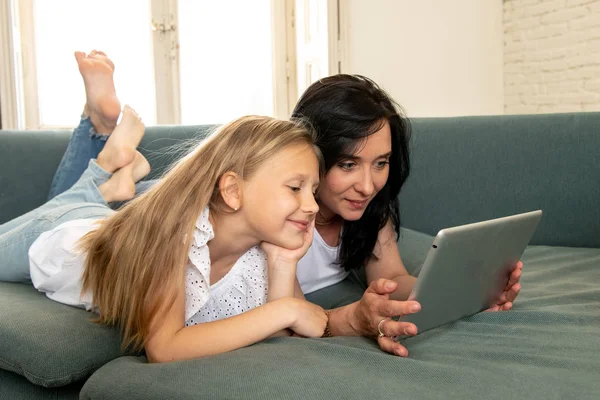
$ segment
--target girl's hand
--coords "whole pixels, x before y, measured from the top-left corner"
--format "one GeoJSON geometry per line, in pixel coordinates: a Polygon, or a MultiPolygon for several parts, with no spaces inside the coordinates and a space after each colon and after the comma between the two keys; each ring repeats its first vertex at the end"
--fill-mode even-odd
{"type": "Polygon", "coordinates": [[[266,254],[270,265],[276,266],[280,263],[287,264],[296,264],[306,253],[312,243],[314,230],[314,218],[307,228],[306,232],[304,233],[303,244],[300,248],[293,250],[288,249],[266,242],[261,242],[260,246],[266,254]]]}
{"type": "Polygon", "coordinates": [[[286,297],[294,297],[295,291],[296,269],[298,261],[303,257],[312,243],[314,228],[314,219],[307,227],[307,231],[304,234],[302,247],[294,250],[287,249],[267,242],[262,242],[261,247],[265,252],[267,256],[268,272],[268,285],[267,302],[286,297]]]}
{"type": "Polygon", "coordinates": [[[323,334],[327,324],[328,318],[324,310],[319,306],[302,299],[294,298],[287,298],[284,300],[288,301],[292,312],[295,317],[294,322],[289,327],[295,334],[292,336],[315,337],[321,337],[323,334]]]}
{"type": "Polygon", "coordinates": [[[518,295],[521,287],[520,282],[520,278],[522,273],[523,263],[519,261],[511,273],[504,290],[495,304],[485,311],[506,311],[511,309],[514,301],[518,295]]]}

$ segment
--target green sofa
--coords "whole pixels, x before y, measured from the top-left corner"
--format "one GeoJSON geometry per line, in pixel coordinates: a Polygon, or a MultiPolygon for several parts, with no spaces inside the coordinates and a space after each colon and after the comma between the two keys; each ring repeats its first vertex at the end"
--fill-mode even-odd
{"type": "MultiPolygon", "coordinates": [[[[143,355],[121,355],[116,331],[92,324],[87,312],[52,302],[28,285],[0,283],[0,399],[72,398],[93,399],[226,399],[238,398],[273,399],[342,398],[350,399],[445,398],[477,399],[481,398],[600,399],[600,117],[600,113],[414,119],[413,126],[411,175],[401,194],[402,230],[398,245],[407,268],[416,275],[434,235],[440,228],[542,208],[545,214],[525,255],[521,292],[511,312],[482,313],[405,340],[411,357],[399,358],[381,352],[372,340],[361,338],[337,338],[316,339],[278,338],[214,357],[159,365],[147,363],[143,355]]],[[[53,175],[69,139],[69,132],[0,131],[0,224],[43,203],[53,175]]],[[[158,176],[188,140],[206,131],[206,127],[162,127],[149,127],[141,147],[153,167],[152,176],[158,176]]],[[[308,297],[327,308],[359,299],[361,289],[349,280],[308,297]]]]}

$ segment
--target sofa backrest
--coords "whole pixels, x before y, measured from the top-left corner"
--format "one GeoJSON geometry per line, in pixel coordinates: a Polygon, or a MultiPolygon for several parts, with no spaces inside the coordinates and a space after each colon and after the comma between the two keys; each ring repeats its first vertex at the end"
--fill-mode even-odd
{"type": "MultiPolygon", "coordinates": [[[[0,130],[0,224],[25,213],[45,203],[54,174],[67,147],[71,133],[67,131],[22,131],[0,130]]],[[[158,127],[148,127],[139,149],[148,159],[152,166],[152,171],[147,179],[159,176],[186,146],[196,138],[201,137],[211,130],[214,126],[160,126],[158,127]]]]}
{"type": "MultiPolygon", "coordinates": [[[[533,240],[534,244],[592,247],[600,247],[600,150],[600,113],[440,118],[418,118],[412,120],[411,174],[400,195],[402,226],[434,235],[441,228],[542,208],[544,215],[533,240]]],[[[70,132],[42,131],[0,131],[0,224],[44,203],[55,171],[69,140],[70,132]]],[[[162,126],[147,128],[140,149],[154,167],[149,178],[160,176],[172,161],[184,152],[186,147],[213,128],[209,126],[162,126]]]]}
{"type": "Polygon", "coordinates": [[[0,130],[0,224],[25,213],[44,203],[49,192],[51,181],[69,141],[70,132],[56,131],[18,131],[0,130]]]}
{"type": "Polygon", "coordinates": [[[411,152],[412,172],[400,194],[402,226],[434,235],[442,228],[539,209],[543,210],[544,214],[531,244],[588,247],[600,247],[600,113],[573,113],[567,114],[486,116],[470,117],[414,119],[411,152]]]}

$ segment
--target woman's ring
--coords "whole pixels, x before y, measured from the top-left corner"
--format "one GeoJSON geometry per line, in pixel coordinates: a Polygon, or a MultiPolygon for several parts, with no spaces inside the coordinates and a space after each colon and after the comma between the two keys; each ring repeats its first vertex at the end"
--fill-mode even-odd
{"type": "Polygon", "coordinates": [[[382,325],[384,321],[388,320],[388,318],[383,318],[378,324],[378,330],[379,334],[378,336],[379,338],[387,336],[382,332],[382,325]]]}

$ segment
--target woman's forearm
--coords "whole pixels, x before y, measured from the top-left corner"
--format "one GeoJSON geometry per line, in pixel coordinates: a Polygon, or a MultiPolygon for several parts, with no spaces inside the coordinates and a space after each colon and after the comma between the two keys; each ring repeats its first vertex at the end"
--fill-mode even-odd
{"type": "Polygon", "coordinates": [[[152,362],[166,362],[204,357],[234,350],[256,343],[284,330],[293,324],[295,320],[294,312],[287,299],[280,299],[250,310],[244,313],[222,320],[207,323],[203,323],[181,329],[158,351],[149,352],[149,357],[152,362]]]}

